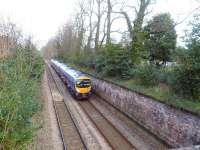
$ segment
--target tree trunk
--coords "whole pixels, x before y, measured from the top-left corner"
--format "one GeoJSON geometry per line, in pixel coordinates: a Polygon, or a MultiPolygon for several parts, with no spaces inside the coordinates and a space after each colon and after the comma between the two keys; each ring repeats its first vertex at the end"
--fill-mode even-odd
{"type": "Polygon", "coordinates": [[[88,51],[89,49],[90,51],[91,47],[92,33],[93,32],[92,29],[92,20],[90,15],[89,22],[90,20],[89,27],[89,36],[87,42],[87,47],[86,45],[87,49],[88,51]]]}
{"type": "Polygon", "coordinates": [[[142,27],[145,15],[146,15],[145,13],[147,9],[147,8],[149,5],[151,1],[152,0],[140,0],[140,5],[139,10],[136,15],[137,15],[136,18],[133,23],[134,25],[133,31],[131,32],[133,32],[132,37],[132,41],[135,42],[138,40],[137,33],[142,31],[142,27]]]}
{"type": "Polygon", "coordinates": [[[110,0],[107,0],[107,5],[108,9],[107,16],[107,33],[106,37],[107,35],[106,44],[109,44],[111,41],[110,33],[111,27],[111,13],[112,9],[110,0]]]}
{"type": "Polygon", "coordinates": [[[101,4],[100,0],[98,0],[97,3],[98,3],[98,7],[97,20],[97,26],[95,38],[95,50],[98,51],[99,47],[99,40],[100,30],[101,16],[101,4]]]}
{"type": "Polygon", "coordinates": [[[91,49],[91,47],[92,35],[94,30],[92,24],[93,9],[94,4],[94,0],[89,1],[90,4],[89,5],[89,36],[87,42],[86,49],[89,50],[91,49]]]}

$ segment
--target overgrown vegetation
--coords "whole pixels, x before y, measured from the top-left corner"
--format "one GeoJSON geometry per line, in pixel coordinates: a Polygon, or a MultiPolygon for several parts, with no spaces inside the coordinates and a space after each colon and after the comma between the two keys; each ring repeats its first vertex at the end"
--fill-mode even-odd
{"type": "Polygon", "coordinates": [[[194,21],[190,24],[192,27],[192,31],[187,36],[187,49],[184,49],[180,50],[182,55],[181,56],[179,60],[180,62],[180,66],[175,68],[175,75],[174,73],[175,79],[174,86],[173,86],[177,93],[178,93],[188,98],[190,98],[190,97],[197,101],[200,101],[200,19],[199,15],[197,15],[194,17],[194,21]]]}
{"type": "Polygon", "coordinates": [[[154,16],[152,20],[150,20],[144,28],[146,35],[147,36],[144,43],[145,43],[145,50],[147,50],[147,57],[150,62],[158,66],[164,65],[167,61],[171,61],[171,54],[175,51],[176,45],[176,32],[174,26],[174,22],[171,18],[170,14],[164,13],[165,14],[160,14],[156,16],[154,16]]]}
{"type": "MultiPolygon", "coordinates": [[[[186,109],[190,109],[191,111],[200,112],[200,49],[200,22],[199,15],[196,15],[190,25],[191,32],[185,35],[185,48],[177,47],[177,36],[175,28],[178,24],[174,21],[169,13],[162,13],[154,16],[144,24],[144,18],[148,13],[148,9],[151,4],[155,4],[153,0],[139,0],[138,5],[134,5],[130,8],[132,12],[135,12],[135,17],[132,21],[125,1],[121,4],[122,8],[116,9],[114,1],[110,0],[104,1],[93,1],[87,0],[85,1],[79,0],[80,3],[76,18],[72,22],[68,22],[52,41],[50,41],[44,48],[46,57],[55,57],[73,65],[79,69],[93,74],[100,77],[105,78],[132,89],[154,97],[161,101],[186,109]],[[112,23],[119,18],[125,19],[127,26],[126,32],[123,31],[120,43],[112,39],[112,30],[115,31],[112,27],[112,23]],[[95,20],[95,15],[98,18],[95,20]],[[105,7],[107,11],[104,12],[105,7]],[[102,21],[105,21],[103,25],[102,21]]],[[[116,5],[119,3],[116,0],[116,5]]]]}
{"type": "Polygon", "coordinates": [[[130,70],[131,70],[133,63],[129,54],[131,53],[125,49],[121,46],[116,44],[117,45],[112,44],[108,44],[100,53],[96,58],[95,64],[95,68],[97,72],[103,74],[101,75],[109,76],[127,78],[129,78],[131,74],[130,70]]]}
{"type": "Polygon", "coordinates": [[[0,61],[0,149],[27,149],[27,145],[31,142],[35,134],[36,126],[32,124],[31,118],[40,108],[41,105],[39,101],[40,91],[40,85],[41,75],[43,71],[43,63],[42,59],[37,51],[26,47],[24,48],[18,48],[11,56],[0,61]]]}

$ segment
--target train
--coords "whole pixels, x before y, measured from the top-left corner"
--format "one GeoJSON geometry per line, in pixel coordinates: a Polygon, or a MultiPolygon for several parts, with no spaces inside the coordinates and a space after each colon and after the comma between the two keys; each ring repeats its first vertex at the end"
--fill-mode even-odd
{"type": "Polygon", "coordinates": [[[72,95],[74,97],[77,99],[89,99],[91,96],[94,90],[93,85],[92,87],[92,82],[91,78],[81,72],[76,70],[71,67],[67,66],[66,64],[62,63],[57,60],[52,59],[51,58],[50,63],[52,67],[56,72],[62,80],[67,86],[67,87],[72,95]]]}

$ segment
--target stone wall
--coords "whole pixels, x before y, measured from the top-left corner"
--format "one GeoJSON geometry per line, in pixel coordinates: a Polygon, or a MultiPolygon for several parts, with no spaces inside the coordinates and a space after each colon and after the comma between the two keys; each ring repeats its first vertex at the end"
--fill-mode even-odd
{"type": "Polygon", "coordinates": [[[179,147],[195,145],[200,145],[200,118],[187,112],[176,109],[171,107],[167,105],[154,100],[151,98],[135,92],[129,90],[115,85],[111,83],[98,79],[93,78],[93,82],[96,89],[96,93],[123,112],[156,135],[158,136],[167,143],[173,147],[179,147]]]}

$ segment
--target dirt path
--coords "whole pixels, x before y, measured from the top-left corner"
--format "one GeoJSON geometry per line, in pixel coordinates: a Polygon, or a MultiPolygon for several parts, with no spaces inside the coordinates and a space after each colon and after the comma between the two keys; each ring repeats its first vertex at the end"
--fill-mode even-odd
{"type": "Polygon", "coordinates": [[[45,71],[43,78],[42,85],[42,100],[43,106],[42,111],[37,114],[33,119],[35,123],[41,125],[41,129],[38,130],[37,135],[35,141],[33,145],[30,149],[39,150],[61,150],[63,149],[62,142],[57,124],[57,122],[55,114],[53,105],[52,98],[48,84],[47,76],[45,71]]]}

